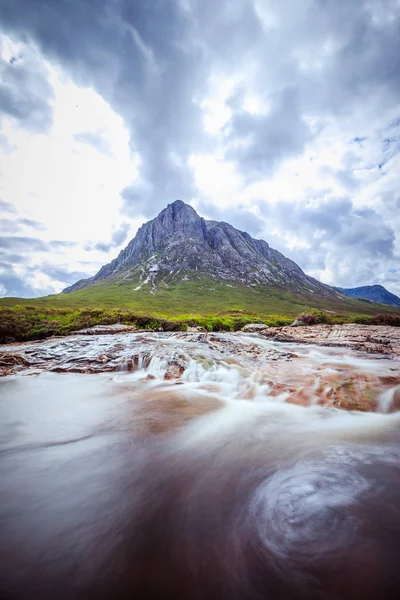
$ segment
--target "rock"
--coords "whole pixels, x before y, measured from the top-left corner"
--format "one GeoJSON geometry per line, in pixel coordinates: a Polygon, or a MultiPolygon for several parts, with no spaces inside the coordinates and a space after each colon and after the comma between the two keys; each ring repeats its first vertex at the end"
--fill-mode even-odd
{"type": "Polygon", "coordinates": [[[17,371],[27,367],[30,363],[20,354],[16,354],[9,352],[2,352],[0,355],[0,376],[6,376],[11,374],[17,371]]]}
{"type": "Polygon", "coordinates": [[[187,332],[190,333],[205,333],[207,332],[206,328],[205,328],[201,326],[192,326],[194,327],[189,326],[187,329],[187,332]]]}
{"type": "Polygon", "coordinates": [[[110,357],[108,357],[108,356],[104,354],[97,357],[97,362],[104,364],[108,363],[110,361],[110,357]]]}
{"type": "Polygon", "coordinates": [[[394,391],[391,406],[391,412],[396,412],[400,411],[400,384],[394,391]]]}
{"type": "Polygon", "coordinates": [[[138,331],[136,327],[117,323],[118,324],[104,325],[98,325],[91,327],[79,330],[74,332],[74,334],[79,335],[88,335],[109,334],[130,333],[138,331]]]}
{"type": "Polygon", "coordinates": [[[167,370],[166,371],[164,375],[164,379],[166,380],[175,379],[179,379],[185,370],[185,366],[179,361],[175,360],[171,360],[168,364],[167,370]]]}
{"type": "Polygon", "coordinates": [[[395,356],[400,356],[400,328],[391,326],[380,326],[356,324],[332,325],[320,324],[311,326],[305,325],[298,327],[287,326],[278,328],[269,328],[262,332],[263,336],[274,339],[275,341],[305,343],[328,346],[348,347],[360,351],[374,353],[378,353],[395,356]]]}
{"type": "Polygon", "coordinates": [[[20,354],[14,354],[10,352],[4,352],[0,353],[0,367],[6,367],[18,365],[27,365],[30,363],[20,354]]]}
{"type": "Polygon", "coordinates": [[[129,358],[124,358],[123,361],[116,365],[114,370],[121,371],[129,371],[129,372],[147,368],[150,362],[151,358],[150,353],[146,353],[142,354],[136,354],[129,358]]]}
{"type": "Polygon", "coordinates": [[[269,328],[268,327],[268,326],[262,323],[252,323],[244,326],[241,330],[241,331],[246,332],[257,332],[262,331],[269,328]]]}

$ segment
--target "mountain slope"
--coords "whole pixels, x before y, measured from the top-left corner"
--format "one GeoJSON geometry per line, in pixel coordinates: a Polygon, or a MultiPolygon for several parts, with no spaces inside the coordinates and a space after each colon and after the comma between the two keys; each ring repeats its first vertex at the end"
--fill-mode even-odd
{"type": "Polygon", "coordinates": [[[144,288],[156,294],[186,282],[211,282],[208,287],[212,292],[212,283],[256,288],[264,286],[308,297],[313,295],[331,300],[342,299],[341,295],[335,290],[306,275],[298,265],[270,247],[265,241],[253,239],[249,234],[242,232],[223,222],[207,221],[200,217],[193,208],[178,199],[161,212],[155,219],[144,224],[124,250],[110,263],[102,267],[94,277],[80,281],[65,289],[64,294],[100,285],[132,285],[132,295],[144,288]]]}
{"type": "Polygon", "coordinates": [[[372,302],[384,304],[395,307],[400,307],[400,298],[394,294],[393,294],[380,285],[371,285],[369,286],[365,286],[354,288],[337,288],[345,294],[350,297],[368,300],[372,302]]]}

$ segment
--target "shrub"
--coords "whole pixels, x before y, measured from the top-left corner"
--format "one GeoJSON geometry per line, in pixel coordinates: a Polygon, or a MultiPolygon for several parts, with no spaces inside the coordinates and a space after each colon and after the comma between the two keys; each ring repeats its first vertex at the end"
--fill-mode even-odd
{"type": "Polygon", "coordinates": [[[213,332],[214,331],[218,332],[221,331],[230,331],[233,329],[233,325],[231,321],[226,320],[219,318],[215,318],[213,319],[212,319],[210,324],[213,332]]]}
{"type": "Polygon", "coordinates": [[[320,316],[317,314],[301,313],[297,318],[297,320],[301,321],[303,325],[313,325],[321,323],[320,316]]]}
{"type": "Polygon", "coordinates": [[[382,314],[376,314],[372,319],[373,324],[378,325],[388,325],[393,326],[400,327],[400,314],[393,314],[386,313],[382,314]]]}
{"type": "Polygon", "coordinates": [[[369,325],[374,324],[373,321],[373,317],[371,316],[357,316],[353,318],[353,323],[358,324],[364,324],[369,325]]]}
{"type": "Polygon", "coordinates": [[[161,319],[161,324],[163,331],[186,331],[187,329],[187,324],[182,322],[183,321],[170,321],[165,319],[161,319]]]}

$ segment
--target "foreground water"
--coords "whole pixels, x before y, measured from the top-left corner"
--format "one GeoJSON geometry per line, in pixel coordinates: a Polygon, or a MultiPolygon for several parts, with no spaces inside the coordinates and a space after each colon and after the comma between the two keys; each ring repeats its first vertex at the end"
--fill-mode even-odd
{"type": "Polygon", "coordinates": [[[112,336],[81,336],[7,348],[23,354],[27,362],[18,374],[0,379],[0,598],[106,598],[371,599],[400,597],[400,413],[397,408],[400,373],[400,361],[340,349],[275,343],[256,335],[129,334],[112,336]]]}

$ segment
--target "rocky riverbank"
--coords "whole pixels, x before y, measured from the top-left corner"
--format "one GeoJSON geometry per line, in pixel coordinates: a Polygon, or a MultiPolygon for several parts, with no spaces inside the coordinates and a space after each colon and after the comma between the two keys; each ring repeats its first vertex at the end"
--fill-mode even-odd
{"type": "Polygon", "coordinates": [[[255,334],[253,329],[235,333],[208,333],[201,331],[166,333],[152,332],[140,333],[122,329],[103,329],[72,336],[8,346],[0,349],[0,374],[4,376],[16,375],[36,376],[42,373],[108,374],[112,377],[128,375],[138,382],[150,382],[154,385],[187,385],[195,383],[207,393],[214,392],[220,396],[222,389],[226,389],[226,399],[242,399],[259,402],[273,401],[307,406],[318,405],[349,410],[389,412],[400,409],[400,329],[388,327],[370,327],[355,325],[333,326],[319,325],[310,327],[267,328],[255,334]]]}
{"type": "Polygon", "coordinates": [[[306,343],[324,346],[341,347],[347,347],[358,351],[396,356],[400,356],[400,328],[389,326],[379,326],[355,324],[333,325],[322,325],[304,326],[294,327],[290,326],[262,329],[261,334],[265,337],[276,341],[287,342],[306,343]]]}

